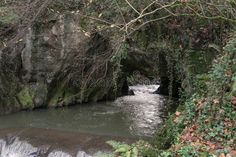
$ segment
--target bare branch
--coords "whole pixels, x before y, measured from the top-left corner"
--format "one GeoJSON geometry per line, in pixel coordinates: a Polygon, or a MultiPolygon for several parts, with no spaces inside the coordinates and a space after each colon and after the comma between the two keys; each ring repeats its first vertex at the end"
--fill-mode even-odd
{"type": "Polygon", "coordinates": [[[137,11],[133,5],[127,0],[125,0],[128,5],[138,14],[140,15],[139,11],[137,11]]]}

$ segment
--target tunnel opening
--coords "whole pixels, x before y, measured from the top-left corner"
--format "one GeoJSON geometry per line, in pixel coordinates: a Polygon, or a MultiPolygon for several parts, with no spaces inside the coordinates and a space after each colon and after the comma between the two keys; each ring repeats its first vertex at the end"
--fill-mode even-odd
{"type": "Polygon", "coordinates": [[[155,53],[157,55],[155,56],[152,54],[143,52],[137,49],[138,48],[133,49],[135,48],[129,50],[127,58],[122,60],[121,62],[122,68],[122,72],[124,73],[125,79],[124,85],[122,89],[122,93],[125,95],[132,95],[136,93],[132,90],[132,86],[141,85],[152,85],[157,88],[155,89],[150,93],[154,94],[158,94],[171,97],[178,98],[179,98],[181,86],[181,80],[179,80],[175,71],[170,72],[165,54],[165,53],[161,52],[155,53]]]}

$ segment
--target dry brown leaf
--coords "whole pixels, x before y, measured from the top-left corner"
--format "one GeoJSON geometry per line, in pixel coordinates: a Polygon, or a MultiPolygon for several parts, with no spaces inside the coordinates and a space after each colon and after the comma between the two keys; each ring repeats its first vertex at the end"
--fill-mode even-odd
{"type": "Polygon", "coordinates": [[[229,154],[227,154],[226,157],[233,157],[229,154]]]}
{"type": "Polygon", "coordinates": [[[224,153],[222,153],[218,156],[221,157],[226,157],[224,153]]]}
{"type": "Polygon", "coordinates": [[[192,128],[194,130],[196,130],[198,128],[197,125],[193,125],[192,128]]]}
{"type": "Polygon", "coordinates": [[[209,141],[205,142],[204,143],[212,149],[215,149],[216,145],[215,147],[215,144],[209,141]]]}
{"type": "Polygon", "coordinates": [[[231,101],[233,105],[235,105],[236,107],[236,97],[233,97],[231,101]]]}
{"type": "Polygon", "coordinates": [[[210,120],[208,119],[207,119],[204,121],[206,124],[209,123],[210,120]]]}
{"type": "Polygon", "coordinates": [[[232,71],[226,71],[225,76],[228,77],[232,77],[233,74],[232,71]]]}
{"type": "Polygon", "coordinates": [[[178,123],[179,119],[179,117],[177,117],[174,119],[174,123],[178,123]]]}
{"type": "Polygon", "coordinates": [[[213,104],[218,105],[220,103],[219,99],[214,99],[213,102],[213,104]]]}
{"type": "Polygon", "coordinates": [[[178,116],[182,115],[181,114],[181,112],[176,111],[175,115],[178,116]]]}
{"type": "Polygon", "coordinates": [[[236,150],[232,150],[231,152],[230,150],[230,154],[232,157],[236,157],[236,150]]]}
{"type": "Polygon", "coordinates": [[[197,110],[202,110],[206,104],[207,103],[206,99],[204,99],[202,100],[197,102],[197,110]]]}
{"type": "Polygon", "coordinates": [[[228,127],[232,127],[233,125],[233,123],[231,122],[224,122],[224,125],[228,127]]]}
{"type": "Polygon", "coordinates": [[[225,129],[224,131],[225,135],[228,135],[229,133],[228,129],[225,129]]]}

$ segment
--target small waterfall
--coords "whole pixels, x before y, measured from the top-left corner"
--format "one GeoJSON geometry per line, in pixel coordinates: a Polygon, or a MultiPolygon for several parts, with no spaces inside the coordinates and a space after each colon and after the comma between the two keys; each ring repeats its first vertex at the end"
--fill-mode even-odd
{"type": "Polygon", "coordinates": [[[147,94],[151,94],[158,89],[159,85],[138,85],[134,86],[130,86],[129,88],[134,91],[134,92],[136,95],[140,95],[146,93],[147,94]]]}
{"type": "Polygon", "coordinates": [[[33,157],[33,154],[38,152],[39,151],[38,148],[34,147],[26,142],[18,140],[20,139],[18,138],[13,138],[15,139],[11,139],[11,141],[0,140],[0,156],[3,157],[33,157]]]}
{"type": "MultiPolygon", "coordinates": [[[[73,156],[69,154],[62,151],[54,150],[51,152],[49,152],[50,148],[51,147],[43,148],[45,149],[35,147],[30,144],[26,141],[22,141],[17,137],[12,137],[10,138],[6,138],[6,140],[0,139],[0,157],[73,157],[73,156]]],[[[76,157],[93,157],[83,152],[85,151],[78,151],[76,157]]]]}
{"type": "Polygon", "coordinates": [[[68,154],[61,151],[53,151],[55,152],[51,152],[48,156],[49,157],[72,157],[72,156],[68,154]]]}

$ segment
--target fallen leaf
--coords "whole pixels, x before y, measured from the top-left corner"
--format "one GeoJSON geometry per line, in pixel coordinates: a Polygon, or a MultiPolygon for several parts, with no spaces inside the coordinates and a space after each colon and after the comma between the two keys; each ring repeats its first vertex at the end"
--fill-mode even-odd
{"type": "Polygon", "coordinates": [[[231,71],[227,71],[225,74],[226,77],[231,77],[233,75],[231,71]]]}
{"type": "Polygon", "coordinates": [[[204,99],[202,100],[197,102],[197,110],[202,110],[206,104],[206,99],[204,99]]]}
{"type": "Polygon", "coordinates": [[[216,106],[217,105],[220,103],[219,99],[214,99],[213,102],[216,106]]]}
{"type": "Polygon", "coordinates": [[[193,125],[192,128],[194,130],[198,129],[197,128],[197,125],[193,125]]]}
{"type": "Polygon", "coordinates": [[[232,157],[236,157],[236,150],[232,150],[231,149],[230,154],[232,157]]]}
{"type": "Polygon", "coordinates": [[[178,123],[179,119],[179,117],[177,117],[174,119],[174,123],[178,123]]]}
{"type": "Polygon", "coordinates": [[[229,133],[228,129],[225,129],[224,131],[225,135],[228,135],[229,133]]]}
{"type": "Polygon", "coordinates": [[[236,97],[233,97],[231,101],[233,105],[235,105],[236,107],[236,97]]]}
{"type": "Polygon", "coordinates": [[[208,119],[207,119],[204,121],[206,124],[209,123],[210,120],[208,119]]]}
{"type": "Polygon", "coordinates": [[[221,153],[219,157],[226,157],[224,153],[221,153]]]}
{"type": "Polygon", "coordinates": [[[226,157],[233,157],[229,154],[227,154],[226,157]]]}
{"type": "Polygon", "coordinates": [[[181,114],[181,112],[176,111],[175,115],[178,116],[182,115],[181,114]]]}
{"type": "Polygon", "coordinates": [[[215,149],[216,146],[214,146],[216,145],[209,141],[205,142],[204,143],[212,149],[215,149]]]}
{"type": "Polygon", "coordinates": [[[233,125],[233,123],[229,121],[230,122],[224,122],[224,125],[228,127],[232,127],[233,125]]]}

